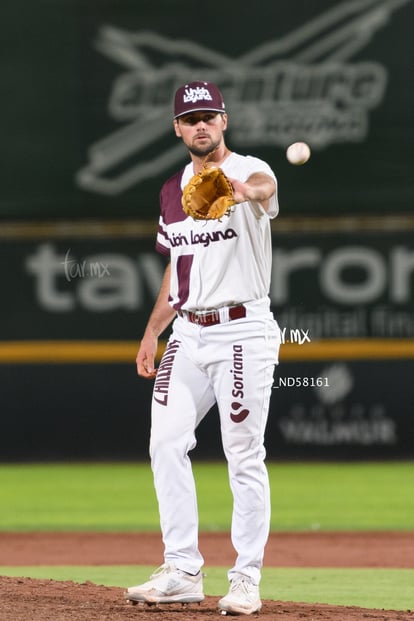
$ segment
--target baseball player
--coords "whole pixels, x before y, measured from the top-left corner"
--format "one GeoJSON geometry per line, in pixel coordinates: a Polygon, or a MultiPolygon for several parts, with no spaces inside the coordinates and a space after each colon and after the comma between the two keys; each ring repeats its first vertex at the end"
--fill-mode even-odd
{"type": "Polygon", "coordinates": [[[204,560],[198,546],[198,518],[196,492],[189,453],[196,445],[196,428],[216,402],[219,410],[222,444],[228,464],[229,481],[233,497],[231,539],[236,552],[235,564],[228,572],[230,590],[217,604],[222,611],[235,614],[250,614],[261,609],[259,586],[265,545],[269,534],[270,508],[269,482],[265,463],[264,435],[274,372],[280,344],[279,329],[270,310],[271,239],[270,222],[278,213],[277,181],[268,164],[254,157],[234,153],[226,145],[224,138],[227,120],[222,94],[214,83],[192,82],[176,90],[174,109],[174,131],[189,151],[190,163],[163,185],[160,195],[161,212],[156,246],[169,260],[159,294],[142,339],[137,356],[137,369],[140,376],[154,379],[150,453],[164,546],[164,563],[146,583],[129,588],[124,595],[128,600],[148,603],[197,602],[204,600],[201,568],[204,560]],[[206,157],[223,170],[231,182],[235,204],[230,214],[218,220],[195,220],[184,213],[181,202],[184,187],[193,175],[201,170],[206,157]],[[158,337],[173,320],[172,332],[157,371],[153,368],[158,337]]]}

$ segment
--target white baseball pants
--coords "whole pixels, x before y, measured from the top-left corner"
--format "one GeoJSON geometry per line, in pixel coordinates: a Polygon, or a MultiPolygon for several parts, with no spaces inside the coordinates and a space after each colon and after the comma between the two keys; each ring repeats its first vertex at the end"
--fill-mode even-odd
{"type": "Polygon", "coordinates": [[[150,452],[155,487],[158,501],[166,561],[175,563],[179,569],[195,575],[203,565],[204,560],[198,548],[198,514],[195,482],[188,452],[196,446],[195,429],[216,401],[219,409],[222,445],[228,464],[229,480],[233,498],[231,538],[237,554],[235,565],[229,572],[229,579],[236,571],[249,576],[259,584],[265,545],[269,535],[270,517],[270,496],[268,476],[265,464],[264,436],[272,387],[274,367],[277,363],[280,343],[280,331],[270,312],[248,312],[246,318],[206,327],[199,326],[179,317],[174,321],[172,334],[160,365],[153,392],[150,452]]]}

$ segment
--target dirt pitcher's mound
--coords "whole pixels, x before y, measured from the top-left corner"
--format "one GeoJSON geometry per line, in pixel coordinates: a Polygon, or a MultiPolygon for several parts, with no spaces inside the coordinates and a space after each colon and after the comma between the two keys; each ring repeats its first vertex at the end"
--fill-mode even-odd
{"type": "MultiPolygon", "coordinates": [[[[160,533],[47,533],[0,533],[1,564],[13,566],[26,565],[107,565],[130,564],[158,566],[162,563],[163,551],[160,533]]],[[[312,533],[271,533],[265,552],[265,567],[369,567],[414,568],[414,532],[316,532],[312,533]]],[[[229,533],[201,533],[199,539],[200,549],[205,559],[206,566],[218,566],[231,567],[235,559],[235,552],[231,544],[229,533]]]]}
{"type": "MultiPolygon", "coordinates": [[[[132,606],[125,602],[121,588],[98,586],[90,583],[76,584],[72,582],[61,582],[18,578],[0,577],[0,621],[193,621],[214,618],[219,619],[226,618],[219,615],[217,607],[218,598],[208,596],[200,605],[192,604],[185,607],[178,605],[158,607],[150,607],[132,606]]],[[[248,618],[267,621],[413,621],[414,613],[408,612],[373,610],[350,607],[268,601],[264,601],[261,613],[248,618]]]]}
{"type": "MultiPolygon", "coordinates": [[[[222,619],[217,610],[217,598],[209,597],[200,605],[147,608],[127,604],[123,597],[123,589],[95,585],[89,582],[81,584],[24,578],[0,578],[0,621],[199,621],[211,618],[222,619]]],[[[118,533],[0,533],[0,546],[3,565],[32,565],[81,564],[101,565],[112,564],[142,564],[157,565],[163,560],[160,534],[118,533]]],[[[265,556],[266,566],[414,567],[414,533],[286,533],[271,535],[265,556]]],[[[264,601],[261,613],[252,617],[264,621],[414,621],[414,612],[372,610],[350,607],[270,601],[264,601]]],[[[235,558],[228,533],[208,533],[200,535],[200,543],[207,565],[230,566],[235,558]]]]}

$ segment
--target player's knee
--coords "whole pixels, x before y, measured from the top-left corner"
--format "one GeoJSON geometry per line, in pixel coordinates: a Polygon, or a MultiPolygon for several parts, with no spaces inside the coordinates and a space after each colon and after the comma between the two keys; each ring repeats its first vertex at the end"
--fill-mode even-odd
{"type": "Polygon", "coordinates": [[[188,452],[194,448],[196,443],[195,438],[189,439],[182,437],[177,437],[177,433],[171,434],[167,434],[165,433],[157,437],[152,436],[150,442],[150,455],[152,459],[161,459],[167,463],[174,463],[186,458],[188,454],[188,452]]]}

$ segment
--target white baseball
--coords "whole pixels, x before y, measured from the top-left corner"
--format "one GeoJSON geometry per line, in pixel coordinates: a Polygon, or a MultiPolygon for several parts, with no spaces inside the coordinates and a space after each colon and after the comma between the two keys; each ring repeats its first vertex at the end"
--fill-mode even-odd
{"type": "Polygon", "coordinates": [[[309,145],[304,142],[295,142],[288,147],[286,151],[286,156],[289,162],[294,165],[302,165],[306,163],[309,159],[311,155],[311,151],[309,145]]]}

